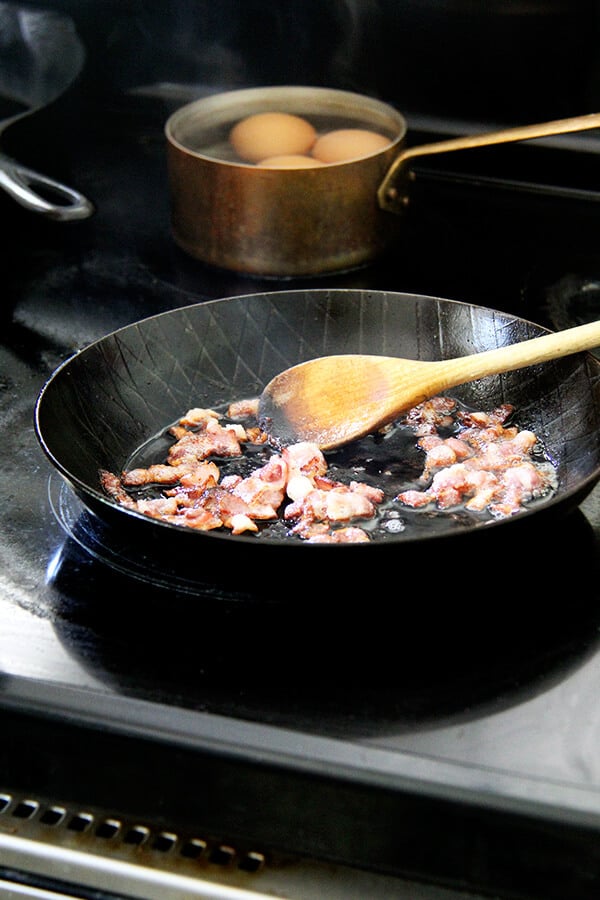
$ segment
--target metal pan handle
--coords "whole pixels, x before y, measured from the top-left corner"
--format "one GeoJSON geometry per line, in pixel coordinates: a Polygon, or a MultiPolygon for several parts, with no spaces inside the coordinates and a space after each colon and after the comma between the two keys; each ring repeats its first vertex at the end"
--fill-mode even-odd
{"type": "Polygon", "coordinates": [[[89,200],[77,191],[65,185],[20,164],[4,154],[0,153],[0,186],[25,208],[57,221],[68,221],[85,219],[94,212],[94,206],[89,200]],[[53,203],[36,192],[36,189],[58,198],[60,202],[53,203]]]}
{"type": "Polygon", "coordinates": [[[409,191],[410,181],[414,177],[408,165],[409,161],[418,157],[525,140],[592,129],[600,126],[600,113],[594,113],[569,118],[497,131],[465,136],[410,148],[403,151],[396,157],[387,172],[377,192],[378,201],[381,208],[388,211],[398,213],[403,211],[409,202],[409,191]]]}

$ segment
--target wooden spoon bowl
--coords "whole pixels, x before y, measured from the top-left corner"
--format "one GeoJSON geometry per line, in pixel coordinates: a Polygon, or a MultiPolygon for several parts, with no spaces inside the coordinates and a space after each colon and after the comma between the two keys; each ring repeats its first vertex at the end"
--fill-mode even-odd
{"type": "Polygon", "coordinates": [[[600,321],[598,321],[475,354],[444,360],[428,361],[359,354],[342,354],[312,359],[281,372],[267,384],[260,397],[259,422],[273,444],[279,447],[302,441],[314,442],[323,450],[333,449],[375,431],[423,401],[459,385],[485,377],[541,363],[600,346],[600,321]]]}

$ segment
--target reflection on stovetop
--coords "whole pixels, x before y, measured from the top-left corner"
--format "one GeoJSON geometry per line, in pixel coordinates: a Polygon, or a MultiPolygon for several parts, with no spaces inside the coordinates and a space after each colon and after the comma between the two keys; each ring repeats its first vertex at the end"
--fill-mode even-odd
{"type": "Polygon", "coordinates": [[[558,521],[519,530],[480,544],[474,560],[473,541],[452,539],[422,552],[399,553],[395,572],[372,572],[365,587],[356,588],[356,572],[324,573],[246,572],[246,590],[206,564],[179,558],[152,560],[141,546],[128,545],[85,510],[68,488],[55,485],[50,490],[54,510],[68,536],[51,565],[48,600],[54,628],[65,649],[97,679],[124,694],[155,699],[205,711],[306,730],[321,735],[352,737],[399,735],[450,722],[466,722],[521,703],[545,691],[582,664],[597,646],[600,613],[594,592],[583,591],[567,600],[555,594],[555,561],[568,559],[570,566],[595,554],[595,535],[584,515],[579,510],[558,521]],[[530,566],[523,570],[523,541],[527,537],[543,544],[550,567],[529,550],[530,566]]]}

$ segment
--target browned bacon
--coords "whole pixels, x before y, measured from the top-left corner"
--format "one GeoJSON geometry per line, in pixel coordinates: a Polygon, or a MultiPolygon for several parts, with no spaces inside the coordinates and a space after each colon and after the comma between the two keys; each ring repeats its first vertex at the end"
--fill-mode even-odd
{"type": "Polygon", "coordinates": [[[207,490],[197,506],[213,514],[214,518],[219,520],[221,525],[231,529],[235,533],[239,533],[243,530],[258,530],[254,518],[273,518],[273,512],[271,508],[267,508],[261,517],[260,511],[256,506],[253,510],[245,500],[222,487],[217,486],[207,490]]]}
{"type": "Polygon", "coordinates": [[[134,505],[135,501],[130,496],[124,488],[121,479],[116,475],[102,468],[99,473],[100,481],[101,485],[106,493],[114,500],[121,505],[127,506],[134,505]]]}
{"type": "Polygon", "coordinates": [[[403,422],[415,429],[416,434],[421,435],[436,433],[438,428],[451,426],[453,422],[452,415],[456,408],[456,401],[452,398],[437,396],[416,406],[405,414],[403,422]]]}
{"type": "Polygon", "coordinates": [[[490,411],[485,412],[481,411],[473,411],[461,410],[457,411],[457,420],[462,423],[465,427],[472,425],[478,428],[483,428],[498,425],[502,425],[511,416],[514,411],[514,407],[510,404],[503,404],[490,411]]]}
{"type": "Polygon", "coordinates": [[[233,431],[219,426],[219,431],[206,428],[198,432],[186,432],[168,451],[168,464],[172,466],[187,465],[201,461],[212,455],[227,457],[241,456],[242,452],[238,438],[233,431]]]}
{"type": "Polygon", "coordinates": [[[233,419],[238,418],[257,418],[259,407],[259,397],[253,397],[232,402],[229,406],[227,412],[228,417],[233,419]]]}
{"type": "Polygon", "coordinates": [[[208,408],[196,408],[189,409],[179,420],[179,425],[186,427],[206,426],[210,421],[217,422],[219,418],[219,414],[215,410],[208,408]]]}
{"type": "Polygon", "coordinates": [[[257,509],[270,510],[269,516],[264,512],[255,517],[260,518],[276,518],[278,508],[284,502],[288,470],[286,462],[279,455],[274,455],[266,464],[247,477],[236,482],[232,487],[232,493],[241,498],[248,504],[251,510],[257,509]]]}
{"type": "Polygon", "coordinates": [[[371,540],[368,535],[363,529],[353,526],[341,528],[321,533],[316,533],[306,539],[308,543],[367,543],[371,540]]]}
{"type": "Polygon", "coordinates": [[[136,468],[122,473],[121,484],[127,487],[137,487],[154,484],[174,484],[178,482],[181,477],[181,470],[172,465],[160,464],[155,464],[145,468],[136,468]]]}

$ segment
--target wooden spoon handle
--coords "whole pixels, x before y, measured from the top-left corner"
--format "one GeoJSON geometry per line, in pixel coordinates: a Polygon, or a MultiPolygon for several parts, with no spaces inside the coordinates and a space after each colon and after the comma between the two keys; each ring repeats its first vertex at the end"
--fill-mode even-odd
{"type": "Polygon", "coordinates": [[[438,362],[439,390],[449,388],[490,375],[497,374],[551,360],[600,346],[600,320],[494,349],[470,355],[438,362]]]}

